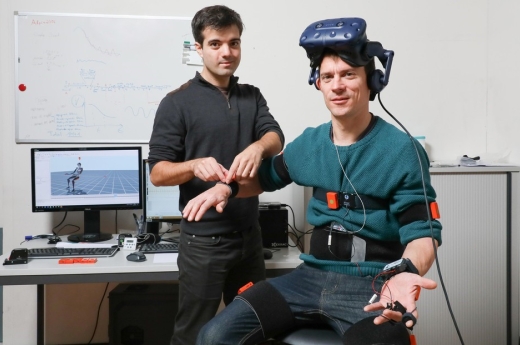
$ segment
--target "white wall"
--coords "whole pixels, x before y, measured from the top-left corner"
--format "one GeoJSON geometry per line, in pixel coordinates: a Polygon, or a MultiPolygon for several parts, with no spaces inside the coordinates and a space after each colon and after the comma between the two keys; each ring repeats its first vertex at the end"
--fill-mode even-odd
{"type": "MultiPolygon", "coordinates": [[[[517,108],[519,69],[516,63],[520,50],[520,21],[516,18],[520,12],[520,3],[516,0],[442,0],[432,1],[402,0],[331,0],[324,2],[305,0],[284,1],[266,0],[259,1],[220,1],[241,13],[246,26],[243,36],[243,61],[237,73],[241,81],[259,86],[284,130],[288,141],[294,139],[305,127],[317,125],[330,119],[318,91],[307,85],[308,65],[304,50],[298,46],[299,36],[307,25],[317,20],[345,16],[358,16],[367,20],[369,39],[381,42],[385,48],[396,51],[389,86],[382,93],[383,104],[415,135],[425,135],[431,160],[454,160],[460,155],[505,156],[507,162],[520,163],[520,141],[517,108]]],[[[201,7],[214,4],[210,1],[194,0],[185,2],[157,0],[140,1],[102,0],[82,1],[70,0],[1,0],[0,5],[0,171],[0,224],[4,229],[4,253],[18,246],[25,234],[48,232],[62,218],[61,214],[32,214],[30,208],[30,147],[51,145],[15,144],[14,11],[32,12],[191,16],[201,7]]],[[[11,287],[6,289],[4,301],[4,344],[34,344],[36,323],[27,315],[35,315],[35,287],[11,287]],[[27,311],[19,306],[22,299],[29,306],[27,311]]],[[[296,212],[297,226],[303,229],[303,188],[291,186],[282,191],[261,196],[262,200],[288,203],[296,212]]],[[[120,224],[131,227],[130,213],[120,213],[120,224]]],[[[104,216],[106,228],[113,229],[113,214],[104,216]]],[[[391,122],[375,102],[371,110],[391,122]]]]}

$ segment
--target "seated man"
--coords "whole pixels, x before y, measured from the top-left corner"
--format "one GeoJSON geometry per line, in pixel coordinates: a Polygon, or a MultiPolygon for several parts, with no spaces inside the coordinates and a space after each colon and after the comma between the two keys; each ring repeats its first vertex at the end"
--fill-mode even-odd
{"type": "Polygon", "coordinates": [[[402,314],[409,315],[406,326],[411,327],[418,316],[416,302],[420,287],[433,290],[437,283],[424,277],[434,261],[436,248],[441,242],[441,224],[432,217],[430,207],[436,196],[428,173],[420,168],[429,166],[427,154],[417,141],[369,111],[369,103],[384,87],[388,81],[390,51],[384,50],[378,42],[369,42],[365,35],[365,22],[357,17],[329,20],[333,23],[348,22],[346,26],[359,28],[349,39],[347,34],[338,34],[333,42],[324,38],[317,52],[317,42],[305,43],[303,38],[314,37],[312,30],[326,26],[312,24],[302,36],[301,44],[307,51],[313,69],[310,79],[323,94],[325,104],[331,115],[331,121],[314,128],[308,128],[278,156],[264,160],[256,178],[247,182],[240,181],[239,187],[219,184],[190,201],[183,211],[184,218],[196,222],[211,206],[222,212],[230,196],[245,197],[282,188],[291,182],[313,187],[314,193],[309,203],[307,221],[315,227],[312,234],[309,254],[301,254],[303,263],[289,274],[256,284],[241,294],[200,331],[197,344],[256,344],[298,324],[327,323],[340,335],[346,334],[344,341],[349,345],[347,329],[360,321],[372,316],[375,334],[387,320],[402,326],[402,314]],[[374,68],[374,55],[386,64],[386,74],[374,68]]]}
{"type": "Polygon", "coordinates": [[[79,179],[82,172],[83,172],[83,167],[82,169],[81,163],[77,163],[77,167],[75,169],[72,173],[67,173],[64,175],[71,175],[68,179],[67,177],[67,182],[68,184],[67,189],[70,189],[70,183],[72,180],[72,191],[75,191],[75,181],[79,179]]]}

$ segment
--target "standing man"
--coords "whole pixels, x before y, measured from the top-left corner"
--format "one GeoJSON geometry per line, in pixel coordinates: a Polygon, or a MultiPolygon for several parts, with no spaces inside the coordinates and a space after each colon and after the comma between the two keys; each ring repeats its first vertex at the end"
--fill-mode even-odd
{"type": "MultiPolygon", "coordinates": [[[[284,136],[277,122],[270,113],[265,99],[256,87],[246,84],[238,84],[238,78],[233,75],[241,60],[241,37],[243,25],[239,14],[224,6],[210,6],[198,11],[192,21],[192,29],[196,48],[204,63],[202,72],[165,97],[158,108],[151,138],[149,158],[151,169],[151,181],[155,186],[179,185],[181,210],[188,201],[218,183],[234,193],[238,192],[237,180],[249,179],[255,176],[262,160],[277,154],[283,149],[284,136]]],[[[254,197],[231,200],[223,213],[209,211],[198,223],[182,221],[178,262],[179,270],[179,309],[176,317],[174,333],[171,344],[193,345],[201,327],[215,315],[222,297],[226,305],[233,300],[239,288],[250,281],[255,282],[265,279],[265,270],[260,229],[258,223],[258,197],[254,197]]]]}
{"type": "MultiPolygon", "coordinates": [[[[417,141],[369,111],[369,102],[387,84],[393,52],[384,50],[378,42],[369,42],[365,34],[365,20],[358,18],[339,18],[312,23],[299,40],[310,58],[312,71],[310,80],[321,92],[331,120],[315,128],[308,128],[284,149],[283,154],[264,160],[256,178],[240,183],[238,197],[245,197],[282,188],[291,182],[314,188],[308,207],[308,222],[314,226],[310,244],[310,253],[301,255],[303,263],[289,274],[256,284],[241,294],[201,330],[197,345],[234,344],[255,344],[299,325],[313,323],[330,325],[343,339],[345,344],[409,344],[410,340],[404,324],[411,328],[418,316],[416,301],[420,288],[433,289],[437,283],[424,277],[434,261],[436,248],[441,242],[441,225],[431,210],[436,197],[428,172],[420,167],[429,167],[427,154],[417,141]],[[386,74],[374,68],[375,55],[385,63],[386,74]]],[[[208,210],[216,209],[225,212],[230,193],[225,186],[217,185],[189,202],[182,215],[190,221],[197,221],[208,210]]]]}

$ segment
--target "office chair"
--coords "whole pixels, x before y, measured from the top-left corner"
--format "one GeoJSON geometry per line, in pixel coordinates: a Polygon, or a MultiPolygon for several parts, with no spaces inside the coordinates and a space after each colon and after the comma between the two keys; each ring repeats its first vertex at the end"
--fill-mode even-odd
{"type": "Polygon", "coordinates": [[[277,337],[277,340],[283,343],[293,345],[370,345],[374,344],[387,345],[411,345],[410,335],[406,327],[401,323],[387,323],[377,326],[373,324],[374,316],[359,321],[347,330],[343,337],[339,336],[334,330],[326,325],[301,327],[277,337]]]}
{"type": "Polygon", "coordinates": [[[320,326],[307,326],[299,328],[284,334],[277,337],[277,340],[286,344],[295,345],[343,345],[343,341],[341,337],[331,328],[326,325],[320,326]]]}

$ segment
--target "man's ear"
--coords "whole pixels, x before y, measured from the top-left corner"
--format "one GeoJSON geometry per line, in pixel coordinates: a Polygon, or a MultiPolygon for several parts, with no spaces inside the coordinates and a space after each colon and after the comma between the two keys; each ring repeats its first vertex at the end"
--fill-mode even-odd
{"type": "Polygon", "coordinates": [[[321,90],[321,79],[319,78],[319,74],[317,78],[315,81],[315,85],[316,89],[321,90]]]}
{"type": "Polygon", "coordinates": [[[195,47],[197,52],[201,58],[203,58],[202,47],[201,43],[195,42],[195,47]]]}

